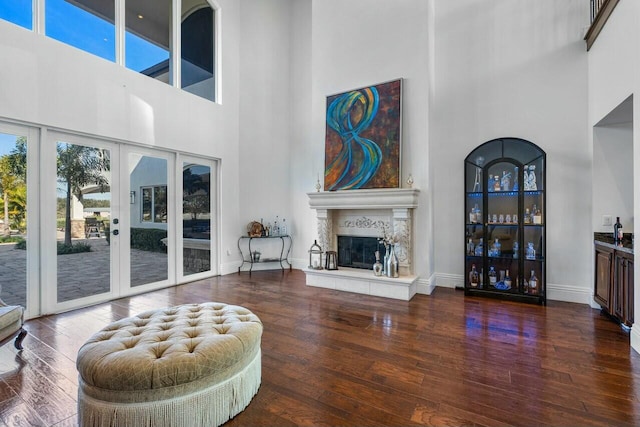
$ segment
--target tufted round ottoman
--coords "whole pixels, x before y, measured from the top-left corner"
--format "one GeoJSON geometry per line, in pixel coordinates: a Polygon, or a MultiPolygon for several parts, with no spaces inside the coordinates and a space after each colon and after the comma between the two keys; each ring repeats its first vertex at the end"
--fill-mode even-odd
{"type": "Polygon", "coordinates": [[[222,424],[243,410],[257,392],[261,381],[261,347],[262,323],[255,314],[243,307],[211,302],[207,303],[184,305],[146,312],[110,324],[90,338],[79,350],[76,363],[79,374],[78,401],[78,417],[81,426],[210,426],[222,424]]]}

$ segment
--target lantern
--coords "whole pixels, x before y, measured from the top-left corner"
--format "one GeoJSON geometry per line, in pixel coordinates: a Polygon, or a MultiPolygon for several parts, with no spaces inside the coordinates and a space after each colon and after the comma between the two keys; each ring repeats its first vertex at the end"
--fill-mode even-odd
{"type": "Polygon", "coordinates": [[[314,242],[311,246],[309,250],[309,267],[307,267],[311,269],[322,270],[322,254],[323,252],[320,246],[318,245],[315,239],[314,242]]]}
{"type": "Polygon", "coordinates": [[[327,251],[326,254],[325,265],[325,269],[330,270],[336,270],[338,269],[337,264],[337,252],[335,251],[327,251]]]}

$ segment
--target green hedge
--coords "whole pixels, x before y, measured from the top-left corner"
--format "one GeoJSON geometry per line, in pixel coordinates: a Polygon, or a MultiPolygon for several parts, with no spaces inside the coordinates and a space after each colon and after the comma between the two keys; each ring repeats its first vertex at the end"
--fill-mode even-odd
{"type": "Polygon", "coordinates": [[[83,243],[76,243],[71,245],[67,245],[62,242],[57,242],[57,254],[60,255],[80,253],[87,252],[91,252],[91,246],[87,244],[83,243]]]}
{"type": "Polygon", "coordinates": [[[25,241],[23,237],[19,236],[1,236],[0,239],[0,243],[19,243],[25,241]]]}
{"type": "Polygon", "coordinates": [[[136,228],[131,228],[131,248],[133,248],[147,251],[167,253],[167,246],[161,240],[167,237],[167,231],[160,229],[136,228]]]}

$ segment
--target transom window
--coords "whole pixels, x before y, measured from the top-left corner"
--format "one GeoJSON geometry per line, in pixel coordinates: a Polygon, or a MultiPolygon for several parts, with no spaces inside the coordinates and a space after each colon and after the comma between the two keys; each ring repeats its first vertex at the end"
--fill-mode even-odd
{"type": "Polygon", "coordinates": [[[114,0],[0,0],[0,18],[28,29],[44,28],[45,35],[89,53],[120,64],[130,69],[212,101],[216,101],[216,11],[208,0],[181,0],[181,16],[176,19],[172,13],[175,0],[125,0],[121,2],[114,0]],[[34,3],[45,10],[44,23],[37,24],[33,12],[34,3]],[[119,28],[124,28],[124,42],[118,43],[119,28]],[[116,13],[119,7],[123,8],[121,13],[116,13]],[[119,22],[116,16],[123,17],[119,22]]]}

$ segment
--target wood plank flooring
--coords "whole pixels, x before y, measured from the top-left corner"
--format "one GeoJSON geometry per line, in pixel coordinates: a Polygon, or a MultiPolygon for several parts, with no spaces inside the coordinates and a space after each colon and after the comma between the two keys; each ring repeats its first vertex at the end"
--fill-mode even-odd
{"type": "Polygon", "coordinates": [[[560,426],[640,426],[640,356],[630,349],[628,333],[589,306],[550,301],[546,307],[466,297],[460,291],[438,288],[431,296],[417,295],[407,302],[304,286],[305,274],[296,270],[288,272],[273,271],[235,274],[187,284],[27,322],[28,335],[20,354],[10,344],[0,348],[0,426],[76,426],[77,373],[74,365],[78,348],[95,332],[110,322],[151,309],[194,302],[217,301],[246,306],[261,318],[264,325],[262,345],[262,386],[246,410],[225,424],[229,426],[419,426],[560,426]]]}

